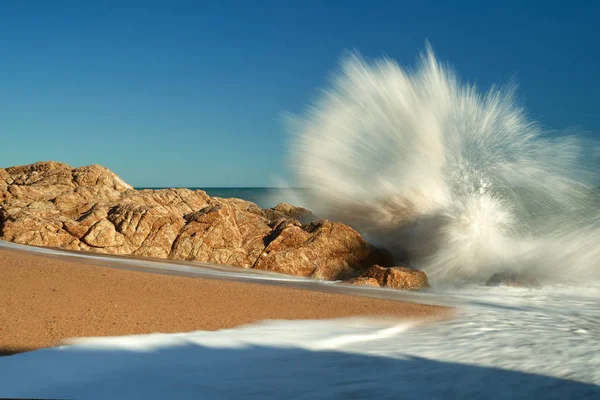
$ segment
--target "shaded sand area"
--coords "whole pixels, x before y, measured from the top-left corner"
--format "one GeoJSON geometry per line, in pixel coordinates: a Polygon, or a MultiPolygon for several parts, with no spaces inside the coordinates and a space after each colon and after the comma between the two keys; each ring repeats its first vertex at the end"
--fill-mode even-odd
{"type": "Polygon", "coordinates": [[[362,297],[251,283],[166,275],[108,268],[78,261],[56,258],[10,249],[0,249],[0,353],[7,354],[55,345],[65,338],[95,336],[106,336],[160,332],[166,333],[224,329],[267,319],[319,319],[365,315],[407,318],[420,318],[448,315],[449,309],[438,306],[362,297]]]}

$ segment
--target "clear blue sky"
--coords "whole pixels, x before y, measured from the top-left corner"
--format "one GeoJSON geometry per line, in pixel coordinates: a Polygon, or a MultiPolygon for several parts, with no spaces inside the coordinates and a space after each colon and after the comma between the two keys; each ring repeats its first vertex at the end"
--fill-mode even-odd
{"type": "Polygon", "coordinates": [[[600,1],[468,1],[244,1],[4,1],[0,10],[0,167],[51,159],[75,165],[103,164],[136,186],[270,186],[274,176],[285,175],[284,153],[287,139],[282,118],[284,112],[300,113],[327,80],[345,49],[357,49],[369,58],[385,54],[404,64],[412,64],[428,39],[439,57],[453,65],[462,78],[483,87],[517,77],[521,96],[531,116],[551,129],[576,128],[597,136],[600,129],[600,1]]]}

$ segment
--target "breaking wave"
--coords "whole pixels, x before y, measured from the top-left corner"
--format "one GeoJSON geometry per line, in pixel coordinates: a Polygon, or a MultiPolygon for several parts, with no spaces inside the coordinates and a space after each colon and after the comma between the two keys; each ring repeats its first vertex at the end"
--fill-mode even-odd
{"type": "Polygon", "coordinates": [[[529,119],[515,97],[515,85],[493,87],[483,95],[475,85],[462,83],[448,67],[439,63],[428,46],[415,70],[404,69],[390,58],[368,63],[355,53],[345,57],[340,72],[304,116],[291,118],[293,132],[292,161],[301,186],[308,188],[307,205],[323,218],[342,221],[356,228],[371,241],[391,251],[398,259],[425,270],[435,282],[485,279],[499,270],[534,273],[540,279],[599,277],[600,273],[600,209],[594,180],[599,176],[597,165],[582,162],[582,150],[594,144],[574,136],[550,134],[529,119]]]}

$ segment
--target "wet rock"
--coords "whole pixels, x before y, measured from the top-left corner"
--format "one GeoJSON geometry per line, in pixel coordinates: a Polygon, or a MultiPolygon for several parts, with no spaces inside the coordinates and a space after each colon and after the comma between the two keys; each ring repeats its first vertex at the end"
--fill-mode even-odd
{"type": "Polygon", "coordinates": [[[296,220],[303,224],[305,224],[314,221],[316,218],[311,211],[301,207],[297,207],[286,203],[281,203],[276,206],[270,209],[264,210],[265,216],[269,221],[274,221],[284,219],[291,219],[296,220]]]}
{"type": "Polygon", "coordinates": [[[421,290],[429,287],[427,276],[423,271],[404,267],[393,267],[388,269],[383,286],[388,288],[408,290],[421,290]]]}
{"type": "Polygon", "coordinates": [[[388,272],[388,268],[383,267],[379,265],[372,265],[369,269],[364,272],[361,276],[363,278],[375,279],[379,284],[379,286],[384,285],[386,277],[388,272]]]}
{"type": "Polygon", "coordinates": [[[379,286],[389,288],[407,290],[421,290],[429,287],[428,280],[426,274],[422,271],[405,267],[398,266],[394,267],[386,268],[379,265],[373,265],[360,276],[361,279],[373,279],[378,282],[379,286]]]}
{"type": "Polygon", "coordinates": [[[275,231],[280,231],[288,226],[292,225],[300,227],[303,225],[298,221],[294,219],[283,218],[279,218],[279,219],[269,222],[269,226],[275,231]]]}
{"type": "Polygon", "coordinates": [[[380,287],[380,283],[374,278],[358,277],[360,278],[354,278],[347,281],[345,282],[347,283],[355,285],[369,286],[376,287],[380,287]]]}
{"type": "Polygon", "coordinates": [[[254,268],[328,280],[345,279],[355,277],[369,265],[382,259],[383,255],[375,248],[367,243],[356,231],[346,225],[324,221],[317,221],[305,226],[289,225],[280,231],[276,231],[257,262],[254,268]]]}
{"type": "Polygon", "coordinates": [[[539,286],[539,282],[535,278],[528,276],[512,272],[503,272],[499,273],[495,273],[485,284],[487,286],[500,286],[523,287],[535,287],[539,286]]]}

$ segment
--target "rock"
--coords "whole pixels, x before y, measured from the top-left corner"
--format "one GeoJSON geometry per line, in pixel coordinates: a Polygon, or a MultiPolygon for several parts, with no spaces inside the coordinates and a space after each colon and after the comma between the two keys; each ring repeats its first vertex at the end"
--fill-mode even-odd
{"type": "Polygon", "coordinates": [[[373,265],[360,276],[360,279],[371,280],[375,280],[381,287],[406,290],[420,290],[429,287],[428,280],[426,274],[422,271],[399,266],[388,268],[383,267],[379,265],[373,265]]]}
{"type": "Polygon", "coordinates": [[[538,281],[534,278],[529,276],[523,275],[518,274],[513,272],[503,272],[499,273],[495,273],[485,284],[487,286],[500,286],[523,287],[534,287],[539,286],[538,281]]]}
{"type": "Polygon", "coordinates": [[[407,285],[401,281],[402,274],[392,276],[390,270],[383,267],[384,276],[372,271],[370,276],[360,277],[370,265],[376,264],[387,266],[392,265],[388,254],[370,245],[353,229],[340,223],[319,221],[303,224],[315,218],[309,210],[283,203],[265,211],[252,202],[239,199],[211,198],[203,191],[183,189],[135,190],[110,170],[97,165],[75,168],[57,162],[40,162],[30,165],[0,169],[0,239],[31,245],[57,247],[103,253],[132,255],[219,263],[331,280],[356,278],[356,284],[377,284],[392,287],[407,285]]]}
{"type": "Polygon", "coordinates": [[[205,207],[211,203],[210,197],[202,190],[181,189],[139,190],[131,190],[127,191],[122,194],[121,204],[128,204],[143,205],[151,207],[163,207],[181,215],[197,211],[205,207]]]}
{"type": "Polygon", "coordinates": [[[73,176],[73,168],[66,164],[50,161],[45,162],[39,162],[32,164],[21,166],[10,167],[5,169],[9,176],[7,183],[11,185],[19,185],[26,186],[41,185],[49,187],[65,185],[74,187],[73,176]]]}
{"type": "Polygon", "coordinates": [[[377,279],[373,278],[370,278],[360,277],[358,278],[354,278],[347,281],[345,282],[347,283],[357,285],[369,286],[376,287],[380,287],[380,284],[377,279]]]}
{"type": "Polygon", "coordinates": [[[299,227],[303,226],[302,225],[298,220],[292,219],[281,218],[276,220],[269,222],[269,226],[275,231],[280,231],[287,227],[288,226],[293,225],[299,227]]]}
{"type": "Polygon", "coordinates": [[[0,186],[4,184],[7,184],[6,181],[10,176],[10,174],[4,168],[0,168],[0,186]]]}
{"type": "Polygon", "coordinates": [[[49,161],[22,166],[6,168],[1,178],[6,189],[1,189],[0,204],[7,208],[18,208],[29,207],[33,204],[47,203],[46,208],[50,208],[49,203],[53,204],[62,212],[66,212],[89,203],[109,202],[118,199],[120,194],[131,187],[115,174],[106,168],[96,165],[74,168],[62,163],[49,161]]]}
{"type": "Polygon", "coordinates": [[[371,245],[367,244],[361,236],[351,228],[342,224],[325,221],[317,221],[305,226],[289,225],[278,231],[274,231],[264,251],[256,263],[254,268],[330,280],[345,279],[355,277],[369,265],[384,260],[384,255],[371,245]]]}
{"type": "Polygon", "coordinates": [[[233,205],[240,209],[240,210],[248,212],[256,215],[266,219],[265,211],[261,209],[258,205],[252,202],[241,199],[235,198],[224,198],[214,197],[210,200],[212,204],[228,204],[233,205]]]}
{"type": "Polygon", "coordinates": [[[266,217],[269,221],[275,221],[283,219],[291,219],[296,220],[302,223],[307,223],[312,222],[315,218],[311,211],[301,207],[297,207],[289,204],[281,203],[276,206],[272,208],[265,210],[264,213],[266,217]]]}
{"type": "Polygon", "coordinates": [[[361,278],[375,279],[380,285],[384,285],[388,271],[388,268],[383,267],[377,264],[373,265],[361,275],[361,278]]]}
{"type": "Polygon", "coordinates": [[[263,239],[269,234],[271,230],[266,223],[264,219],[252,213],[245,212],[231,204],[222,203],[206,207],[193,214],[186,217],[188,222],[176,238],[172,247],[170,258],[219,263],[243,267],[252,267],[255,261],[261,253],[265,246],[263,239]]]}
{"type": "Polygon", "coordinates": [[[25,210],[17,210],[10,213],[5,210],[0,215],[0,233],[3,240],[10,241],[21,244],[25,244],[37,246],[58,247],[69,249],[79,249],[79,240],[64,229],[64,224],[65,218],[59,215],[54,215],[46,213],[38,213],[25,210]]]}
{"type": "Polygon", "coordinates": [[[420,290],[429,287],[427,276],[423,271],[402,267],[393,267],[388,269],[383,286],[388,288],[408,290],[420,290]]]}

